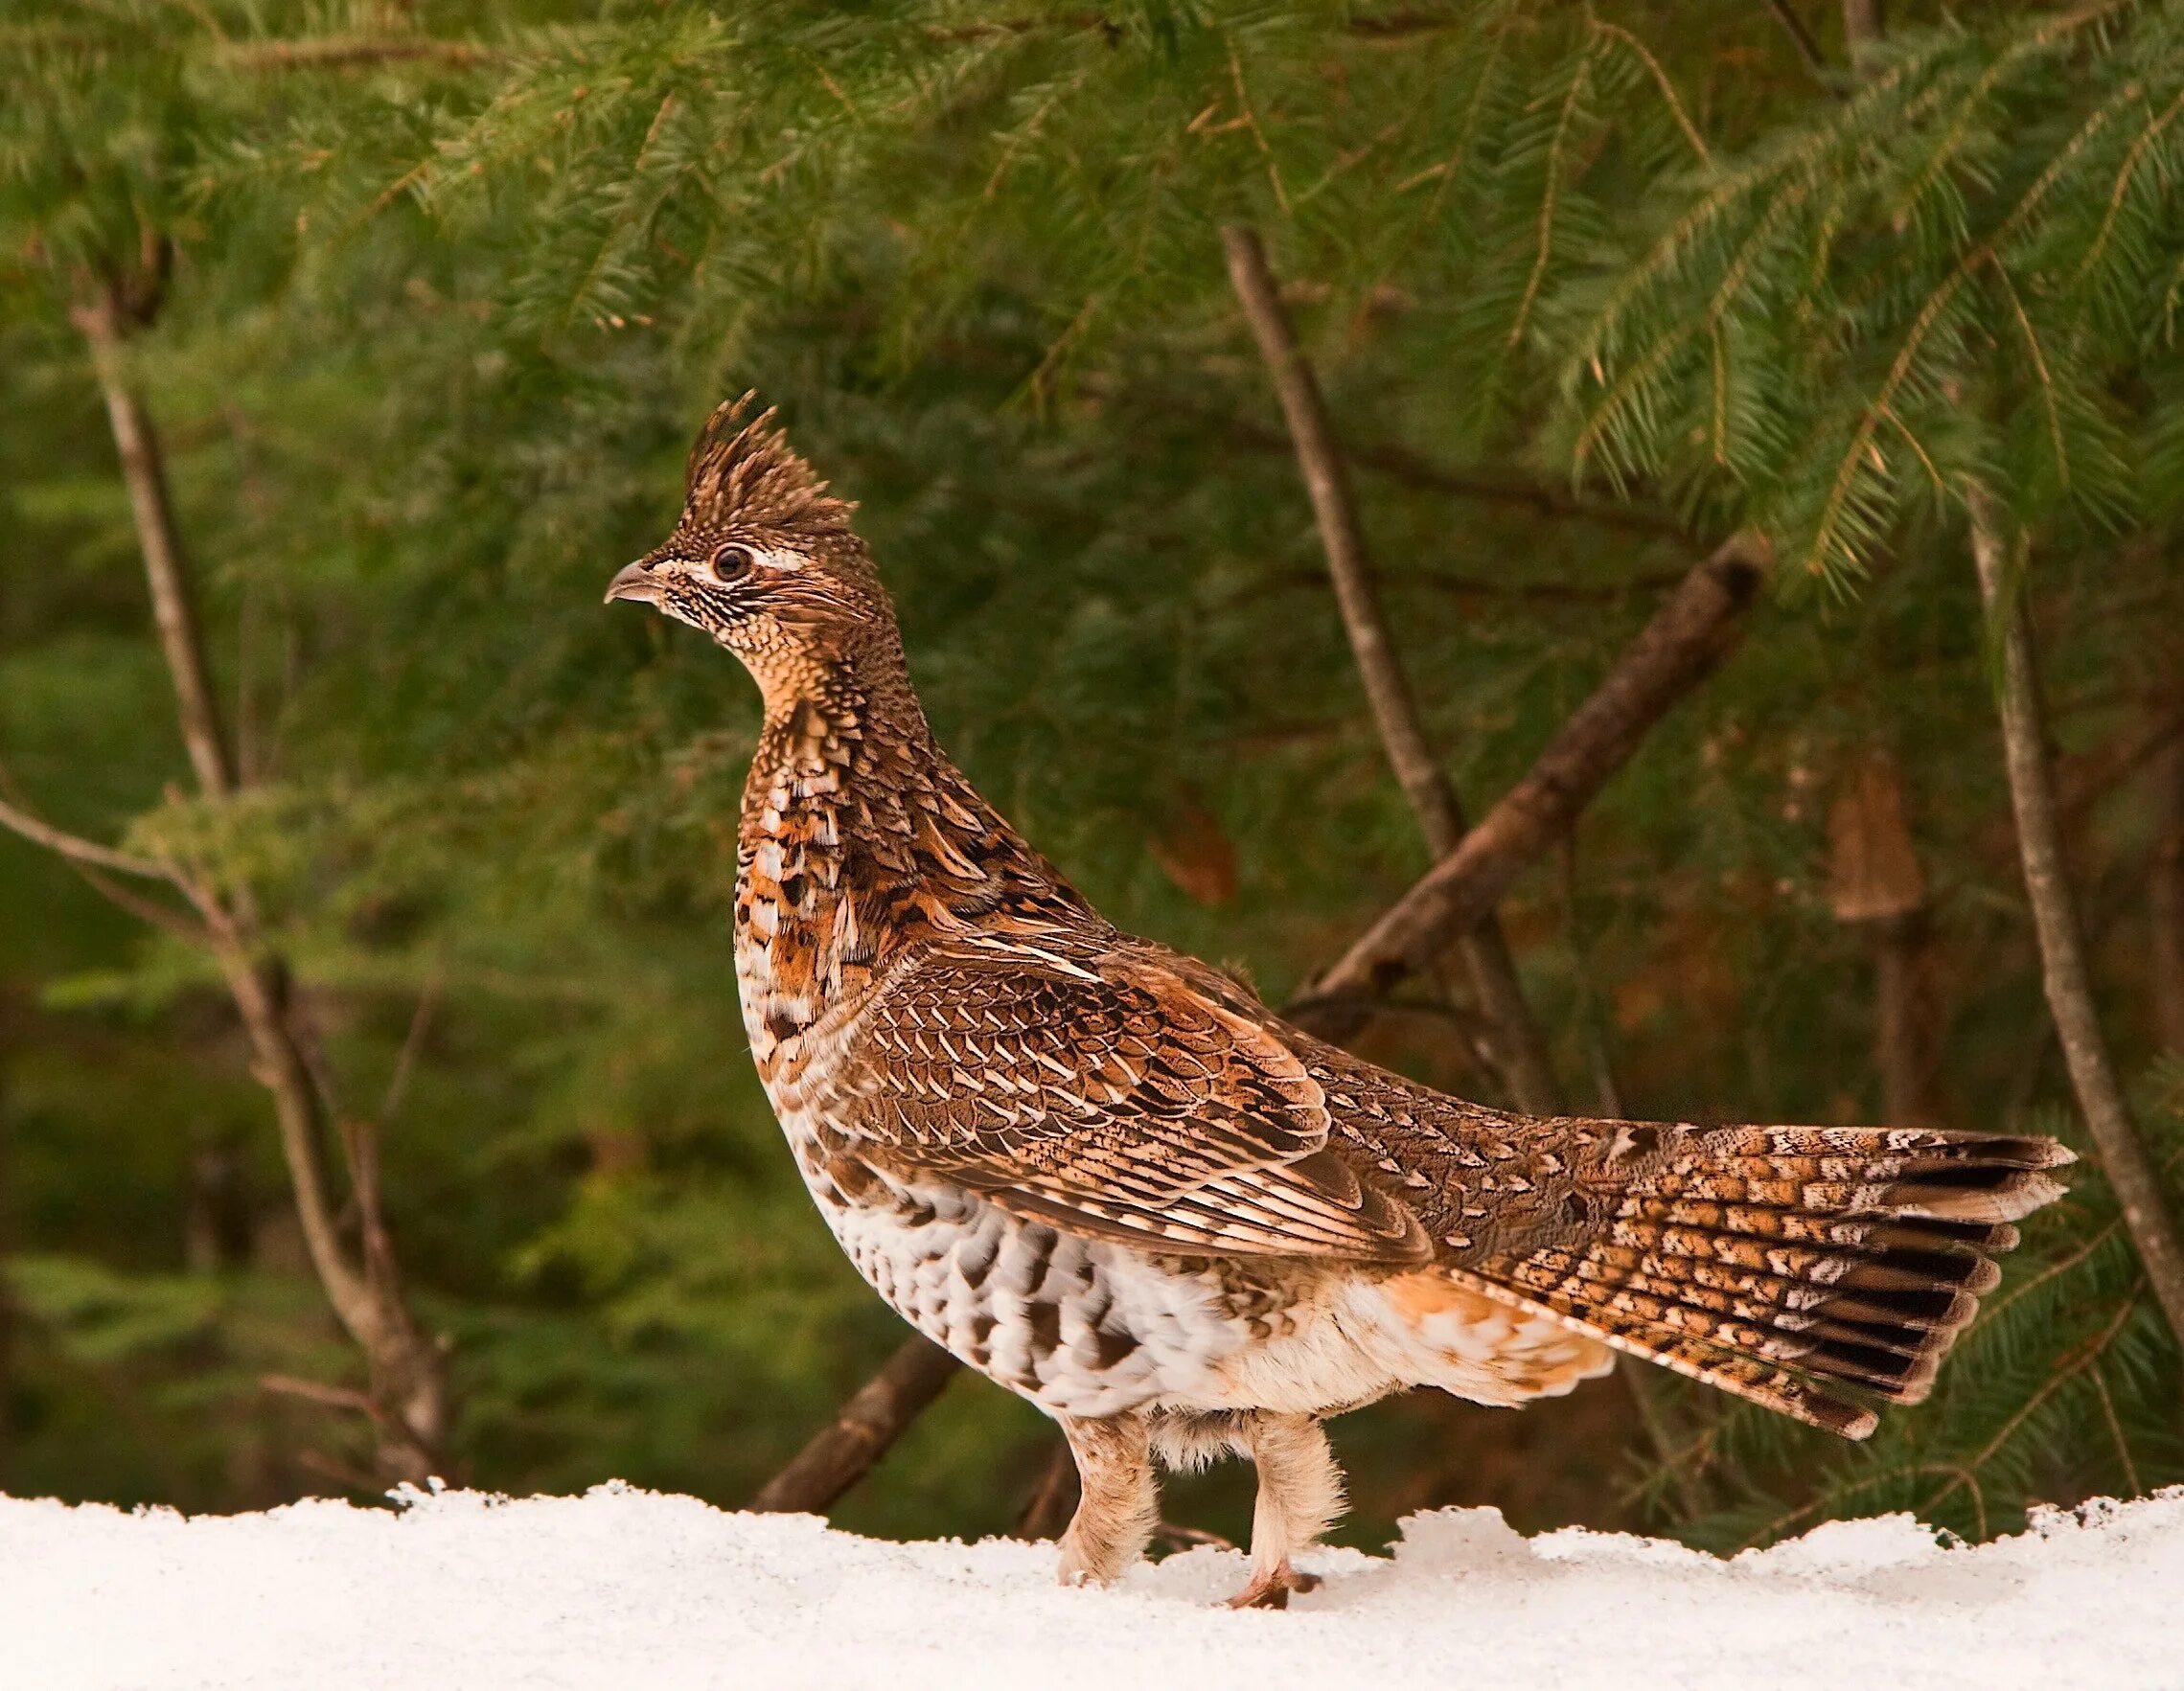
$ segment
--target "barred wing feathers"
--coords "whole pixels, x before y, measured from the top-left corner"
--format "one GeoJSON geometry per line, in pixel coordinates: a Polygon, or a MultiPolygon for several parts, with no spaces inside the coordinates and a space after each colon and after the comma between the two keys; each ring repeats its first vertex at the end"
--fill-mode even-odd
{"type": "Polygon", "coordinates": [[[839,1031],[842,1060],[824,1074],[824,1110],[871,1163],[905,1174],[929,1173],[977,1191],[1006,1210],[1066,1229],[1175,1253],[1210,1252],[1422,1265],[1435,1248],[1414,1214],[1327,1146],[1332,1124],[1323,1089],[1276,1032],[1157,953],[1071,947],[1067,953],[1014,940],[972,938],[924,950],[877,989],[839,1031]]]}

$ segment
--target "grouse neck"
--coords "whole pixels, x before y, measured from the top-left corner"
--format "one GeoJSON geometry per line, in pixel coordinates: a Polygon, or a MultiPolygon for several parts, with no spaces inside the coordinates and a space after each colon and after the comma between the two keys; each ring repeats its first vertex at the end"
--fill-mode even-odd
{"type": "Polygon", "coordinates": [[[737,932],[747,1024],[765,1071],[773,1053],[843,998],[855,996],[897,953],[925,940],[996,931],[1042,941],[1109,929],[1052,866],[1017,834],[937,746],[901,668],[845,663],[812,667],[796,689],[769,690],[767,716],[745,795],[738,853],[737,932]]]}

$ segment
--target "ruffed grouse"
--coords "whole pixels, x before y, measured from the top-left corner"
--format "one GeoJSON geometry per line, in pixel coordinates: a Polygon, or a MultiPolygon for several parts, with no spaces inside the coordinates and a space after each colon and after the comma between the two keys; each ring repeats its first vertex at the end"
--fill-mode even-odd
{"type": "Polygon", "coordinates": [[[1418,1384],[1494,1405],[1564,1393],[1627,1351],[1851,1438],[1874,1426],[1867,1400],[1917,1403],[2015,1237],[2012,1221],[2052,1199],[2066,1150],[2048,1140],[1901,1129],[1692,1126],[1520,1116],[1449,1097],[1359,1060],[1284,1022],[1221,971],[1113,927],[975,791],[936,744],[910,683],[889,600],[849,518],[765,415],[746,423],[742,400],[715,412],[691,453],[684,514],[669,541],[615,577],[607,597],[647,602],[736,652],[762,689],[765,716],[741,814],[734,931],[744,1017],[760,1075],[821,1215],[884,1299],[933,1340],[1058,1419],[1079,1464],[1083,1500],[1061,1544],[1064,1579],[1111,1581],[1139,1555],[1156,1524],[1155,1454],[1173,1465],[1234,1450],[1258,1466],[1252,1580],[1236,1603],[1279,1605],[1309,1583],[1291,1563],[1339,1513],[1342,1489],[1320,1419],[1418,1384]]]}

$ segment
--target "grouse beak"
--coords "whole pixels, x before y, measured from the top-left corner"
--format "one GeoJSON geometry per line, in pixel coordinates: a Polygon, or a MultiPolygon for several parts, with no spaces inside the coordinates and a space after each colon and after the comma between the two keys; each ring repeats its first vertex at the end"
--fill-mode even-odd
{"type": "Polygon", "coordinates": [[[612,579],[605,596],[605,604],[623,600],[632,600],[656,606],[660,604],[658,583],[647,560],[641,560],[626,566],[612,579]]]}

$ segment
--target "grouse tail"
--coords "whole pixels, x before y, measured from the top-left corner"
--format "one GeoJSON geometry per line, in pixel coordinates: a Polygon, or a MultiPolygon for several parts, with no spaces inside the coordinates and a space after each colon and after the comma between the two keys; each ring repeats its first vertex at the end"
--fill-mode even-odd
{"type": "Polygon", "coordinates": [[[1487,1260],[1460,1277],[1491,1294],[1540,1306],[1609,1344],[1853,1440],[1874,1429],[1874,1403],[1916,1404],[1928,1395],[1941,1361],[2000,1276],[1994,1259],[2019,1242],[2015,1223],[2064,1190],[2050,1173],[2075,1156],[2052,1139],[1908,1129],[1747,1127],[1701,1131],[1658,1129],[1666,1155],[1647,1158],[1595,1236],[1582,1244],[1487,1260]]]}

